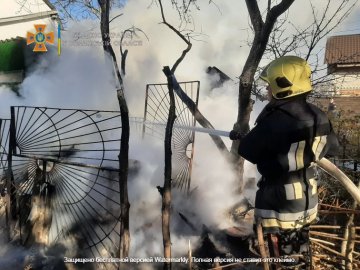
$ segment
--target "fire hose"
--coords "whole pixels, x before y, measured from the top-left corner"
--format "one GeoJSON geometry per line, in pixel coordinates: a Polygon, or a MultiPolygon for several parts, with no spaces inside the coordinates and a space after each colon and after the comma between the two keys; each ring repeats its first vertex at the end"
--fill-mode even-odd
{"type": "MultiPolygon", "coordinates": [[[[343,172],[334,164],[329,160],[325,158],[321,158],[323,159],[316,161],[317,164],[319,168],[320,168],[326,172],[340,182],[342,185],[350,194],[357,203],[360,204],[360,190],[347,175],[343,172]]],[[[195,127],[191,128],[195,131],[199,132],[203,132],[214,135],[223,136],[229,137],[230,132],[218,130],[205,128],[195,127]]],[[[184,126],[175,126],[179,128],[184,128],[184,126]]]]}
{"type": "Polygon", "coordinates": [[[327,159],[326,158],[322,158],[322,159],[316,162],[318,166],[336,179],[337,179],[350,194],[357,203],[360,204],[360,191],[358,187],[344,174],[337,166],[327,159]]]}
{"type": "MultiPolygon", "coordinates": [[[[334,164],[330,160],[323,158],[316,162],[319,167],[326,172],[339,181],[342,185],[350,194],[357,203],[360,204],[360,189],[355,185],[351,179],[347,176],[334,164]]],[[[173,128],[178,128],[182,129],[189,130],[196,132],[205,133],[212,135],[222,136],[225,137],[229,137],[230,132],[208,128],[204,128],[200,127],[179,125],[175,124],[173,128]]],[[[135,118],[131,121],[141,123],[147,125],[160,125],[164,126],[167,124],[162,123],[147,121],[143,119],[140,120],[135,118]]]]}

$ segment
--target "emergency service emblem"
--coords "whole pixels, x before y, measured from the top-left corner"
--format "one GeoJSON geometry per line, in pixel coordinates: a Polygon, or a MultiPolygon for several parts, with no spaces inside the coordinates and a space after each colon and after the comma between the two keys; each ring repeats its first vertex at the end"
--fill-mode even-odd
{"type": "Polygon", "coordinates": [[[54,44],[54,32],[45,33],[46,24],[37,24],[35,25],[34,25],[36,32],[35,34],[31,32],[27,32],[27,45],[31,45],[29,44],[35,43],[35,45],[33,51],[36,52],[47,52],[46,43],[53,44],[54,44]]]}

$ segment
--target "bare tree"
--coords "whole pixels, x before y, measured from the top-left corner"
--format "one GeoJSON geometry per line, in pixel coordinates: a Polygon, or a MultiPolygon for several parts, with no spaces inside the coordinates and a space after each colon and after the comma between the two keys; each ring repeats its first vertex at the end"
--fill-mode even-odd
{"type": "MultiPolygon", "coordinates": [[[[163,19],[162,23],[166,25],[170,29],[182,40],[187,44],[186,48],[182,53],[179,59],[175,63],[172,69],[176,70],[175,69],[192,47],[191,39],[197,35],[193,30],[189,30],[186,26],[192,24],[191,9],[192,5],[199,9],[199,8],[194,0],[182,1],[181,3],[175,0],[171,0],[172,7],[176,9],[179,15],[180,25],[176,28],[165,20],[165,16],[164,11],[161,4],[160,6],[162,19],[163,19]]],[[[173,83],[173,90],[182,101],[187,106],[190,111],[194,116],[195,120],[202,126],[205,128],[215,129],[211,123],[200,111],[195,103],[185,92],[181,87],[174,76],[174,71],[172,77],[173,83]]],[[[226,158],[230,160],[230,154],[225,144],[220,136],[214,135],[209,135],[219,150],[226,158]]]]}
{"type": "MultiPolygon", "coordinates": [[[[264,21],[259,8],[257,1],[250,0],[246,0],[246,4],[254,31],[254,35],[250,51],[243,70],[240,77],[238,104],[238,115],[237,120],[234,126],[234,130],[240,133],[244,133],[248,132],[249,128],[250,112],[251,114],[253,101],[251,99],[252,88],[255,74],[266,48],[270,35],[279,16],[289,9],[294,0],[283,0],[278,4],[272,7],[271,6],[271,2],[268,3],[268,10],[264,21]]],[[[233,142],[231,149],[231,162],[234,166],[234,170],[238,172],[239,176],[239,188],[242,189],[242,180],[244,159],[239,156],[237,152],[240,141],[239,140],[233,142]]],[[[196,4],[196,1],[188,0],[179,5],[177,1],[171,1],[181,15],[180,19],[186,21],[189,17],[188,12],[191,4],[196,4]]],[[[187,96],[182,93],[179,97],[185,102],[196,118],[198,120],[197,116],[202,115],[201,112],[197,114],[195,110],[191,110],[192,107],[190,102],[186,102],[187,96]]],[[[221,139],[216,138],[219,143],[217,145],[219,149],[225,149],[220,145],[223,144],[221,139]]],[[[177,30],[172,28],[175,33],[181,33],[177,30]]],[[[213,126],[206,120],[210,125],[211,128],[213,126]]]]}
{"type": "Polygon", "coordinates": [[[310,61],[312,68],[313,85],[316,85],[329,82],[334,79],[329,76],[332,72],[326,73],[326,66],[323,65],[324,59],[320,58],[323,54],[320,52],[324,49],[318,44],[322,41],[347,18],[353,9],[357,2],[358,1],[342,1],[336,2],[328,0],[324,2],[323,1],[324,7],[319,8],[316,6],[309,0],[308,3],[311,8],[311,20],[309,20],[309,24],[302,27],[296,25],[290,21],[287,15],[279,19],[275,25],[273,30],[270,35],[266,50],[264,54],[264,58],[273,59],[291,53],[310,61]]]}
{"type": "MultiPolygon", "coordinates": [[[[101,15],[101,10],[100,5],[98,5],[97,1],[87,0],[49,0],[57,9],[61,15],[61,19],[65,22],[69,20],[73,20],[90,19],[96,18],[100,19],[101,15]]],[[[116,7],[120,8],[124,6],[124,1],[118,0],[109,0],[110,9],[116,7]]],[[[19,1],[28,1],[26,0],[16,0],[19,1]]]]}
{"type": "MultiPolygon", "coordinates": [[[[247,0],[246,3],[254,31],[254,35],[250,51],[240,78],[238,105],[238,114],[237,121],[234,126],[234,130],[245,134],[249,129],[250,114],[252,110],[252,103],[251,96],[254,77],[256,71],[264,53],[271,33],[278,18],[281,15],[290,7],[294,0],[283,0],[278,4],[272,7],[269,0],[268,9],[264,22],[257,1],[247,0]]],[[[239,171],[240,181],[240,188],[241,190],[242,182],[241,177],[243,173],[243,166],[244,160],[238,155],[237,151],[240,141],[234,141],[231,148],[231,160],[235,170],[239,171]]],[[[172,1],[173,4],[180,14],[181,14],[180,19],[186,21],[189,17],[188,12],[191,4],[196,4],[196,1],[184,1],[180,4],[176,1],[172,1]]],[[[195,110],[191,110],[192,107],[190,102],[186,102],[186,95],[182,94],[178,96],[185,102],[198,121],[197,115],[203,115],[200,113],[197,114],[195,110]]],[[[217,146],[221,149],[222,139],[217,146]]],[[[211,128],[213,126],[206,120],[210,125],[211,128]]]]}
{"type": "MultiPolygon", "coordinates": [[[[128,163],[129,141],[130,132],[129,121],[129,113],[124,93],[124,87],[122,75],[119,69],[115,53],[111,44],[110,31],[110,22],[123,14],[121,14],[116,16],[110,20],[110,7],[116,3],[114,1],[106,0],[98,0],[96,5],[91,1],[84,0],[84,1],[75,2],[68,0],[57,0],[55,4],[59,5],[66,14],[72,19],[71,11],[74,9],[80,9],[83,13],[84,17],[94,15],[100,19],[100,24],[101,36],[105,53],[111,58],[117,83],[117,96],[120,108],[122,127],[119,158],[119,180],[121,216],[120,234],[119,253],[119,257],[122,258],[128,257],[129,253],[130,243],[129,216],[130,202],[129,204],[127,183],[128,173],[128,163]]],[[[121,65],[124,75],[125,73],[125,63],[127,51],[123,52],[121,47],[121,54],[122,58],[121,65]]]]}
{"type": "MultiPolygon", "coordinates": [[[[245,0],[246,5],[250,19],[254,37],[250,43],[250,51],[239,79],[238,112],[237,119],[233,129],[242,133],[248,132],[250,116],[253,102],[250,97],[254,92],[254,76],[258,69],[260,61],[265,57],[273,59],[291,52],[297,53],[297,49],[300,44],[308,49],[301,56],[307,59],[313,54],[320,41],[336,27],[335,22],[341,22],[349,13],[355,2],[349,5],[348,1],[342,1],[336,4],[338,8],[331,12],[330,5],[330,0],[327,0],[324,13],[319,13],[313,4],[313,12],[314,22],[304,29],[300,29],[294,26],[295,34],[289,37],[284,30],[290,22],[286,15],[294,0],[286,0],[276,1],[277,5],[269,0],[265,12],[261,12],[257,0],[245,0]]],[[[180,24],[177,29],[166,21],[161,0],[158,0],[161,9],[162,23],[174,32],[187,46],[174,64],[171,69],[164,69],[168,82],[170,97],[173,90],[185,102],[194,115],[196,119],[202,126],[212,128],[211,124],[201,113],[191,100],[177,84],[174,74],[177,67],[192,47],[189,34],[179,30],[192,22],[190,12],[192,8],[199,9],[196,0],[170,1],[178,11],[180,18],[180,24]]],[[[115,54],[110,44],[109,25],[110,0],[98,0],[99,7],[93,13],[100,17],[102,38],[104,43],[104,50],[112,57],[116,74],[119,84],[118,98],[123,117],[129,116],[123,92],[124,91],[121,74],[117,65],[115,54]]],[[[233,141],[230,154],[219,136],[211,136],[219,149],[229,157],[239,176],[239,187],[242,188],[242,180],[244,160],[238,155],[237,151],[240,141],[233,141]]],[[[166,153],[166,162],[164,186],[163,204],[163,214],[170,210],[171,196],[171,150],[166,153]],[[170,175],[168,170],[170,167],[170,175]]],[[[119,157],[121,170],[120,175],[120,186],[126,193],[122,198],[122,212],[124,219],[128,218],[129,206],[127,198],[127,186],[126,181],[127,161],[121,162],[122,154],[120,153],[119,157]]],[[[170,109],[166,134],[165,149],[169,148],[174,115],[170,109]]],[[[165,229],[170,222],[163,219],[163,233],[166,242],[163,247],[169,251],[166,256],[171,256],[170,242],[170,232],[165,229]]],[[[123,223],[122,232],[128,236],[123,238],[122,247],[120,254],[126,254],[128,247],[125,242],[129,240],[128,228],[129,224],[123,223]]],[[[122,65],[126,58],[127,52],[121,49],[122,65]]],[[[127,141],[129,134],[123,131],[122,144],[127,141]]],[[[128,145],[122,145],[124,157],[127,155],[128,145]]],[[[70,3],[70,0],[57,0],[63,3],[70,3]]],[[[124,119],[123,126],[128,124],[128,120],[124,119]]],[[[125,67],[122,66],[122,74],[125,74],[125,67]]]]}
{"type": "MultiPolygon", "coordinates": [[[[269,3],[266,15],[264,20],[259,9],[258,1],[246,0],[246,5],[254,31],[254,35],[251,48],[240,77],[238,103],[238,113],[237,120],[233,127],[235,131],[246,133],[249,129],[249,121],[253,103],[251,99],[251,94],[254,76],[265,51],[270,35],[279,16],[283,14],[293,4],[294,0],[283,0],[278,4],[272,7],[269,3]]],[[[244,159],[239,156],[237,152],[240,142],[239,140],[233,142],[231,148],[231,152],[233,155],[233,163],[238,170],[240,178],[239,186],[242,187],[242,180],[244,159]]]]}
{"type": "Polygon", "coordinates": [[[87,0],[74,1],[70,0],[57,0],[52,2],[62,11],[63,15],[62,19],[74,19],[93,18],[95,17],[100,19],[100,25],[101,37],[104,51],[112,60],[117,87],[117,96],[119,104],[121,116],[121,124],[122,128],[119,157],[119,180],[121,217],[120,232],[119,257],[124,258],[129,256],[130,243],[129,214],[130,205],[128,197],[128,171],[129,163],[128,159],[130,130],[129,121],[129,112],[124,93],[123,77],[125,74],[126,58],[129,50],[123,50],[123,41],[125,37],[136,35],[139,31],[147,38],[146,34],[139,28],[133,27],[126,29],[122,34],[120,42],[120,51],[121,59],[120,61],[121,71],[120,71],[115,53],[111,43],[110,23],[123,14],[121,13],[110,19],[110,10],[114,7],[122,7],[122,1],[108,0],[89,1],[87,0]]]}
{"type": "MultiPolygon", "coordinates": [[[[259,70],[259,63],[264,58],[273,59],[289,53],[294,53],[306,59],[313,55],[316,63],[311,63],[314,67],[314,73],[321,73],[323,68],[320,64],[320,59],[315,57],[319,54],[317,50],[320,41],[322,40],[342,22],[349,14],[357,1],[342,1],[338,3],[333,3],[327,0],[324,9],[320,11],[310,2],[313,18],[309,25],[302,29],[294,25],[288,18],[287,12],[295,0],[286,0],[278,1],[274,6],[273,1],[269,0],[265,11],[261,12],[258,5],[258,1],[247,0],[246,4],[250,19],[253,36],[252,40],[248,42],[250,51],[239,79],[238,114],[234,129],[243,134],[247,133],[249,129],[249,123],[253,102],[250,95],[254,95],[261,100],[266,99],[261,94],[258,87],[254,84],[254,78],[259,70]],[[293,34],[288,35],[289,24],[293,29],[293,34]]],[[[237,150],[240,144],[240,140],[233,142],[231,149],[231,162],[240,179],[239,186],[241,190],[242,184],[243,166],[244,160],[238,155],[237,150]]],[[[180,21],[191,22],[191,16],[188,14],[192,5],[197,9],[196,1],[171,1],[180,15],[180,21]]],[[[191,111],[193,105],[187,101],[186,96],[181,93],[180,97],[188,106],[191,111]]],[[[319,76],[315,83],[324,82],[330,78],[319,76]]],[[[219,149],[223,149],[221,139],[219,139],[220,143],[215,142],[219,149]]],[[[202,114],[192,109],[193,115],[202,114]]]]}
{"type": "MultiPolygon", "coordinates": [[[[166,260],[163,267],[164,270],[171,270],[171,238],[170,227],[171,205],[171,189],[172,181],[171,177],[172,173],[172,153],[171,149],[172,141],[172,134],[174,122],[176,118],[175,109],[175,102],[172,79],[172,74],[169,67],[164,67],[163,71],[167,77],[170,103],[165,133],[164,147],[165,149],[165,159],[164,180],[164,184],[162,190],[162,232],[163,236],[164,256],[166,260]]],[[[159,0],[160,4],[162,2],[159,0]]]]}
{"type": "Polygon", "coordinates": [[[101,17],[100,24],[101,33],[104,51],[111,57],[113,64],[118,84],[117,96],[118,98],[120,108],[122,129],[119,158],[119,179],[120,195],[121,219],[120,232],[119,255],[121,259],[129,256],[130,241],[129,218],[129,212],[130,204],[128,198],[128,189],[127,185],[128,171],[128,163],[129,141],[130,132],[129,121],[129,113],[124,93],[124,87],[122,77],[117,63],[116,56],[111,44],[110,35],[109,24],[110,0],[98,0],[98,5],[99,3],[101,17]]]}
{"type": "MultiPolygon", "coordinates": [[[[120,46],[121,64],[121,73],[124,77],[126,74],[126,60],[128,52],[128,50],[127,49],[123,50],[123,44],[124,38],[128,36],[131,38],[133,38],[133,36],[137,36],[137,33],[141,33],[149,40],[146,34],[140,29],[134,26],[123,31],[120,42],[120,46]]],[[[116,18],[118,16],[115,16],[110,22],[116,18]]],[[[120,16],[122,15],[121,13],[120,16]]]]}
{"type": "Polygon", "coordinates": [[[171,149],[172,141],[172,133],[174,122],[176,118],[175,109],[174,84],[173,82],[174,74],[178,66],[182,61],[190,50],[192,45],[188,39],[170,24],[166,20],[163,7],[161,0],[158,0],[161,12],[162,22],[164,24],[174,32],[186,43],[187,47],[183,51],[179,58],[176,60],[171,69],[168,66],[164,67],[163,71],[167,78],[170,102],[168,117],[166,128],[164,145],[165,149],[165,161],[164,184],[162,194],[162,230],[163,236],[164,256],[166,260],[163,267],[164,270],[171,270],[171,240],[170,227],[171,205],[171,193],[172,157],[172,153],[171,149]]]}

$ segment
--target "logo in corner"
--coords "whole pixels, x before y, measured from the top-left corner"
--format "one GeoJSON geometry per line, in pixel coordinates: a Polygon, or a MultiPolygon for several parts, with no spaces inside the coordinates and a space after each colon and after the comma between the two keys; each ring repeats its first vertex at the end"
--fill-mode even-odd
{"type": "Polygon", "coordinates": [[[35,34],[30,32],[27,32],[27,45],[29,45],[33,43],[35,43],[35,45],[33,51],[36,52],[47,52],[46,43],[53,44],[54,44],[54,32],[45,33],[46,24],[37,24],[35,25],[34,25],[36,32],[35,34]]]}

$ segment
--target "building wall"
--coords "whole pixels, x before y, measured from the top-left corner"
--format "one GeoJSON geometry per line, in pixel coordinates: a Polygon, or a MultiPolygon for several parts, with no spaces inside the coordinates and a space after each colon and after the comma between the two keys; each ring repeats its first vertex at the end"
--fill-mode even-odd
{"type": "Polygon", "coordinates": [[[336,73],[334,82],[335,90],[336,95],[351,96],[360,96],[360,73],[349,73],[347,74],[337,74],[336,73]]]}
{"type": "MultiPolygon", "coordinates": [[[[40,0],[0,0],[0,19],[3,18],[13,17],[31,14],[51,11],[51,9],[44,1],[40,0]]],[[[49,17],[44,19],[40,19],[17,23],[2,25],[0,23],[0,40],[3,40],[18,37],[26,37],[27,30],[35,33],[34,24],[46,24],[47,26],[45,32],[55,31],[57,27],[57,23],[49,17]]]]}
{"type": "MultiPolygon", "coordinates": [[[[360,96],[350,97],[342,96],[338,96],[333,98],[334,101],[336,106],[336,110],[346,116],[351,117],[360,115],[360,96]]],[[[330,98],[316,98],[314,103],[326,112],[328,111],[328,107],[330,102],[330,98]]]]}
{"type": "Polygon", "coordinates": [[[46,34],[48,32],[54,31],[55,33],[55,37],[57,37],[56,35],[57,23],[49,18],[50,19],[44,19],[36,20],[28,21],[30,22],[11,24],[13,25],[0,26],[0,40],[4,40],[19,37],[24,37],[25,39],[27,31],[35,33],[35,30],[34,25],[37,24],[46,24],[47,26],[45,30],[46,34]]]}
{"type": "MultiPolygon", "coordinates": [[[[52,6],[47,4],[47,0],[0,0],[0,84],[8,84],[21,83],[27,73],[27,68],[37,61],[42,54],[33,52],[34,44],[27,46],[26,41],[27,32],[35,33],[34,24],[46,24],[45,34],[54,30],[55,33],[55,41],[57,38],[57,31],[56,11],[52,6]],[[50,16],[54,16],[53,20],[50,16]]],[[[52,45],[47,45],[47,49],[50,50],[52,45]]],[[[54,46],[56,46],[56,40],[54,46]]]]}

